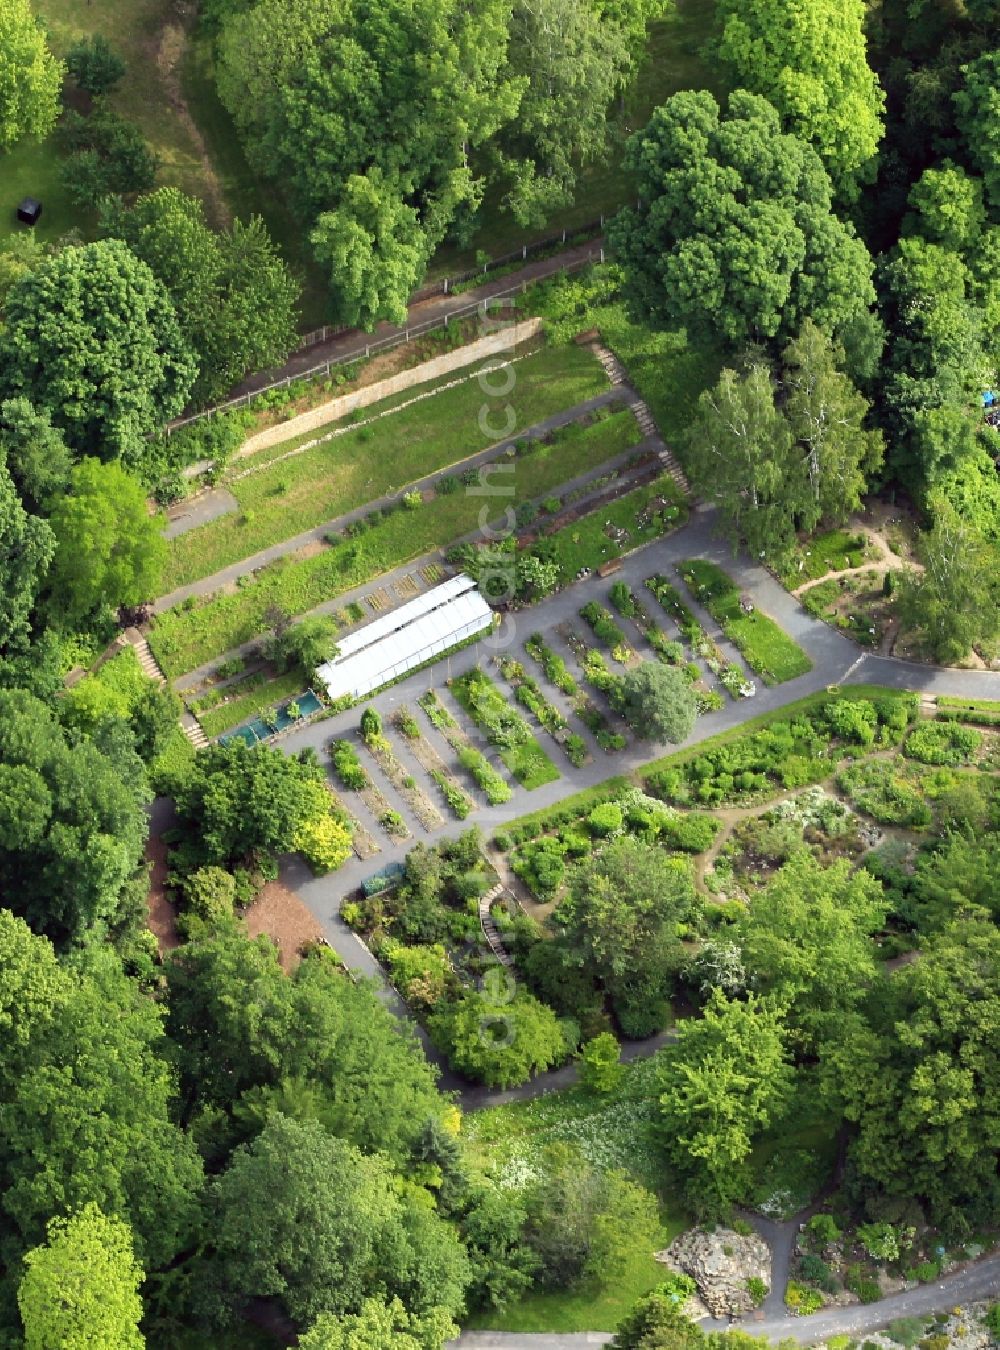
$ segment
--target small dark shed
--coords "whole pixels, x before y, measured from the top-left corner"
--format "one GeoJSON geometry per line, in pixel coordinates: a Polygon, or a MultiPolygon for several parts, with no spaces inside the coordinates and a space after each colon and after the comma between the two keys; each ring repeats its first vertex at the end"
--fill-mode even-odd
{"type": "Polygon", "coordinates": [[[31,197],[26,197],[19,203],[16,213],[18,221],[31,226],[36,224],[42,212],[42,205],[40,201],[31,197]]]}

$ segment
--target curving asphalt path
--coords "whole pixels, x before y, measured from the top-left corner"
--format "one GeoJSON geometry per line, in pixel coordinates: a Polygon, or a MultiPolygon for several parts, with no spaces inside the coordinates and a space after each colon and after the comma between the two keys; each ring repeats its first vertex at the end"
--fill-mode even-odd
{"type": "MultiPolygon", "coordinates": [[[[759,1320],[745,1319],[737,1325],[740,1330],[773,1342],[790,1339],[801,1345],[811,1345],[835,1335],[848,1335],[854,1338],[884,1327],[897,1318],[927,1315],[995,1297],[1000,1289],[1000,1254],[969,1264],[936,1282],[892,1295],[874,1304],[827,1309],[807,1317],[765,1316],[759,1320]]],[[[587,1347],[606,1345],[613,1339],[611,1332],[551,1333],[544,1334],[485,1331],[467,1331],[449,1345],[457,1350],[583,1350],[587,1347]]],[[[720,1325],[707,1321],[702,1324],[713,1329],[720,1325]]]]}

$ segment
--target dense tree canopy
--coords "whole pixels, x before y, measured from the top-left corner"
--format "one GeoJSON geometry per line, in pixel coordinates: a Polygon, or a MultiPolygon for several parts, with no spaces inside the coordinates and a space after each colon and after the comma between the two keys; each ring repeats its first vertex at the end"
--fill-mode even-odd
{"type": "Polygon", "coordinates": [[[749,1178],[748,1161],[755,1137],[779,1114],[791,1087],[791,1071],[786,1057],[785,1034],[780,1006],[752,995],[746,1002],[729,1001],[716,991],[700,1019],[682,1022],[676,1042],[660,1054],[658,1135],[668,1156],[687,1181],[690,1198],[699,1209],[710,1211],[729,1204],[745,1195],[749,1178]]]}
{"type": "Polygon", "coordinates": [[[885,98],[867,62],[865,34],[866,9],[863,0],[807,0],[793,5],[777,0],[721,0],[717,8],[723,26],[719,52],[731,68],[737,84],[765,97],[780,112],[786,128],[816,148],[838,190],[848,198],[856,194],[855,178],[863,169],[870,169],[883,131],[881,116],[885,98]]]}
{"type": "Polygon", "coordinates": [[[654,661],[646,661],[627,671],[622,683],[622,711],[639,736],[661,742],[678,743],[687,738],[694,726],[697,714],[696,699],[690,683],[683,671],[654,661]]]}
{"type": "Polygon", "coordinates": [[[30,617],[55,550],[55,538],[47,522],[27,512],[22,505],[6,463],[0,431],[0,651],[22,649],[27,641],[30,617]]]}
{"type": "Polygon", "coordinates": [[[580,863],[570,878],[569,893],[556,909],[554,919],[564,936],[568,963],[588,969],[603,985],[626,1035],[648,1035],[661,1029],[666,1017],[666,999],[681,956],[676,925],[694,896],[687,863],[657,847],[627,837],[609,842],[601,851],[580,863]]]}
{"type": "Polygon", "coordinates": [[[71,469],[68,494],[57,501],[50,522],[56,546],[48,580],[51,608],[60,621],[69,624],[83,621],[100,608],[116,610],[120,606],[134,606],[154,599],[158,592],[167,549],[157,521],[149,512],[145,493],[138,481],[118,465],[87,457],[71,469]]]}
{"type": "Polygon", "coordinates": [[[8,906],[60,946],[82,939],[94,925],[116,925],[129,918],[136,895],[133,887],[146,836],[145,781],[136,755],[119,749],[105,754],[93,740],[71,744],[46,705],[23,691],[0,691],[0,771],[5,789],[0,793],[0,890],[8,906]]]}
{"type": "Polygon", "coordinates": [[[44,137],[52,128],[58,116],[63,67],[48,50],[43,27],[33,12],[30,0],[0,0],[0,154],[25,136],[44,137]]]}
{"type": "Polygon", "coordinates": [[[871,1003],[867,1028],[855,1018],[844,1024],[838,1050],[830,1053],[830,1072],[848,1117],[858,1128],[850,1155],[866,1194],[922,1201],[935,1221],[944,1222],[952,1234],[965,1234],[1000,1205],[996,1164],[1000,1141],[997,1038],[1000,1024],[1000,936],[994,926],[974,923],[956,926],[929,945],[918,960],[879,985],[871,1003]]]}
{"type": "Polygon", "coordinates": [[[325,1313],[340,1315],[360,1312],[365,1300],[386,1290],[417,1315],[451,1314],[460,1306],[469,1271],[459,1242],[416,1187],[400,1194],[384,1161],[363,1154],[313,1121],[300,1123],[276,1113],[253,1142],[238,1149],[228,1169],[215,1183],[212,1194],[213,1268],[224,1308],[237,1309],[247,1297],[263,1295],[280,1298],[296,1319],[308,1322],[325,1313]]]}
{"type": "MultiPolygon", "coordinates": [[[[71,971],[60,972],[53,981],[52,1012],[38,1017],[29,1031],[15,1093],[5,1104],[0,1156],[5,1222],[0,1248],[6,1263],[45,1240],[47,1220],[54,1214],[74,1211],[90,1203],[132,1225],[139,1260],[157,1269],[170,1261],[192,1235],[201,1185],[201,1164],[192,1140],[173,1123],[174,1080],[166,1061],[161,1011],[125,977],[113,956],[100,954],[71,971]]],[[[48,944],[41,938],[29,938],[32,952],[44,960],[48,944]]]]}
{"type": "Polygon", "coordinates": [[[321,1120],[328,1129],[369,1151],[377,1149],[399,1160],[405,1158],[424,1122],[441,1114],[444,1105],[434,1086],[435,1076],[410,1035],[402,1033],[371,990],[345,979],[341,971],[318,954],[303,960],[290,980],[282,970],[273,944],[263,937],[251,942],[238,931],[222,931],[181,947],[164,966],[169,994],[168,1031],[177,1048],[185,1115],[236,1110],[236,1134],[259,1127],[271,1109],[321,1120]]]}
{"type": "Polygon", "coordinates": [[[792,337],[807,317],[832,334],[868,310],[874,298],[871,259],[861,239],[831,211],[831,181],[814,150],[794,135],[782,132],[778,113],[762,97],[736,90],[724,115],[708,91],[686,91],[675,95],[655,111],[647,127],[630,140],[625,163],[636,174],[642,206],[621,211],[609,235],[625,267],[627,295],[636,313],[669,327],[686,327],[691,335],[736,346],[747,341],[792,337]]]}
{"type": "Polygon", "coordinates": [[[74,451],[141,463],[145,438],[182,410],[197,371],[164,287],[122,241],[108,240],[58,251],[16,282],[8,294],[0,346],[0,391],[7,397],[25,395],[37,409],[47,411],[74,451]]]}
{"type": "Polygon", "coordinates": [[[212,231],[205,222],[202,203],[174,188],[165,188],[140,198],[129,211],[116,204],[103,214],[104,232],[125,241],[136,256],[146,263],[170,296],[185,341],[196,356],[200,372],[191,390],[194,400],[206,401],[223,395],[247,373],[279,364],[295,344],[296,316],[299,287],[278,255],[262,220],[254,215],[246,225],[237,219],[227,231],[212,231]]]}

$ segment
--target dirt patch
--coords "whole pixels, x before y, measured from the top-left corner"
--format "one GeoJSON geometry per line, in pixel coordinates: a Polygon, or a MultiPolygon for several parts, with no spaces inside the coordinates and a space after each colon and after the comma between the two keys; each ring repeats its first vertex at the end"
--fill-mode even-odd
{"type": "Polygon", "coordinates": [[[305,560],[315,556],[327,550],[329,546],[323,539],[317,539],[309,542],[293,552],[289,557],[289,562],[296,562],[305,560]]]}
{"type": "Polygon", "coordinates": [[[150,864],[150,882],[147,900],[148,916],[147,925],[156,938],[161,956],[180,945],[180,940],[176,926],[176,909],[169,897],[166,886],[167,866],[167,846],[160,835],[151,834],[147,842],[145,855],[150,864]]]}
{"type": "Polygon", "coordinates": [[[301,948],[306,944],[322,939],[323,933],[319,923],[304,903],[286,886],[278,880],[267,884],[253,905],[246,911],[245,919],[248,932],[253,937],[263,934],[273,939],[278,948],[283,969],[290,971],[298,962],[301,948]]]}
{"type": "Polygon", "coordinates": [[[206,206],[211,223],[218,228],[229,227],[232,222],[232,214],[226,201],[215,169],[200,131],[191,114],[181,88],[180,70],[189,35],[184,27],[174,24],[166,24],[161,32],[156,53],[156,63],[168,100],[194,146],[202,167],[203,180],[207,195],[206,206]]]}

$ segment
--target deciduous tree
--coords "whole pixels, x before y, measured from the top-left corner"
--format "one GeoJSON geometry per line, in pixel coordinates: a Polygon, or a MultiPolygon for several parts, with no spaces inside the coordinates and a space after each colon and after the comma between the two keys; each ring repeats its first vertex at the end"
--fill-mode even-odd
{"type": "Polygon", "coordinates": [[[55,550],[55,537],[46,521],[27,512],[22,505],[5,462],[4,450],[0,438],[0,651],[15,652],[24,648],[28,640],[30,618],[55,550]]]}
{"type": "Polygon", "coordinates": [[[59,113],[59,97],[63,73],[63,66],[48,50],[43,27],[34,14],[29,0],[0,0],[0,152],[8,150],[24,136],[44,137],[53,128],[59,113]]]}
{"type": "Polygon", "coordinates": [[[628,670],[622,680],[621,690],[623,714],[638,736],[660,742],[680,743],[692,732],[697,715],[697,704],[690,682],[682,671],[655,661],[645,661],[628,670]]]}
{"type": "Polygon", "coordinates": [[[25,1350],[81,1350],[96,1345],[111,1350],[142,1350],[146,1342],[137,1325],[144,1311],[138,1291],[145,1275],[135,1258],[131,1230],[121,1220],[104,1215],[92,1202],[70,1217],[50,1221],[46,1244],[29,1251],[24,1258],[25,1271],[18,1286],[18,1304],[25,1330],[25,1350]]]}
{"type": "Polygon", "coordinates": [[[626,296],[636,313],[666,327],[685,327],[692,337],[737,348],[749,340],[789,339],[808,317],[832,334],[868,313],[874,300],[871,259],[862,241],[831,210],[831,182],[815,151],[794,135],[782,133],[779,115],[764,99],[739,89],[731,95],[725,116],[713,96],[705,90],[677,93],[656,110],[647,126],[629,141],[625,162],[636,176],[642,206],[621,211],[608,234],[626,270],[626,296]]]}
{"type": "Polygon", "coordinates": [[[150,271],[121,241],[107,240],[59,251],[15,283],[8,294],[5,312],[6,325],[0,337],[0,388],[6,397],[24,395],[39,410],[46,409],[74,451],[142,464],[147,437],[182,410],[197,370],[191,352],[183,339],[168,295],[150,271]]]}
{"type": "Polygon", "coordinates": [[[630,1036],[649,1035],[662,1028],[667,1016],[666,998],[681,957],[676,927],[694,897],[688,864],[656,847],[627,836],[613,841],[577,866],[570,878],[569,893],[557,907],[553,919],[565,934],[564,959],[591,972],[603,984],[623,1030],[630,1036]]]}
{"type": "Polygon", "coordinates": [[[883,130],[884,95],[867,61],[865,32],[866,14],[864,0],[808,0],[792,5],[776,0],[722,0],[717,10],[723,27],[718,51],[733,73],[736,83],[768,99],[782,116],[784,127],[815,147],[839,191],[848,199],[857,195],[857,178],[871,168],[883,130]]]}
{"type": "Polygon", "coordinates": [[[69,494],[59,499],[50,520],[56,548],[48,579],[52,615],[69,623],[82,622],[101,607],[135,606],[156,596],[166,556],[166,544],[155,518],[149,514],[145,493],[138,482],[119,465],[86,457],[71,470],[69,494]]]}
{"type": "Polygon", "coordinates": [[[969,521],[962,518],[951,504],[937,496],[934,501],[934,519],[931,528],[919,537],[917,553],[924,570],[903,572],[897,590],[898,613],[903,626],[915,633],[935,660],[945,663],[960,661],[967,655],[973,643],[994,638],[1000,630],[1000,575],[997,548],[982,537],[969,521]]]}
{"type": "Polygon", "coordinates": [[[66,54],[66,65],[71,77],[80,88],[94,96],[106,94],[120,82],[126,71],[126,64],[121,56],[102,34],[93,34],[74,43],[66,54]]]}
{"type": "Polygon", "coordinates": [[[173,303],[184,338],[198,359],[199,371],[191,396],[200,403],[223,395],[248,372],[280,364],[296,342],[296,311],[300,288],[279,256],[262,220],[255,216],[246,224],[236,220],[228,230],[214,231],[205,223],[202,203],[175,188],[164,188],[140,198],[130,210],[116,202],[101,213],[104,233],[124,240],[165,287],[173,303]]]}
{"type": "Polygon", "coordinates": [[[790,1090],[791,1072],[786,1056],[782,1011],[778,1005],[751,995],[745,1002],[729,1001],[716,990],[701,1018],[681,1022],[677,1041],[661,1052],[659,1079],[660,1094],[656,1125],[657,1135],[670,1160],[686,1178],[691,1201],[701,1210],[716,1211],[744,1197],[750,1181],[748,1163],[754,1140],[783,1106],[790,1090]]]}
{"type": "Polygon", "coordinates": [[[810,320],[806,320],[798,337],[785,350],[783,355],[784,415],[797,448],[803,457],[809,493],[797,516],[799,527],[811,532],[821,522],[843,524],[859,508],[870,479],[881,465],[884,451],[882,432],[866,429],[865,422],[870,406],[854,387],[849,377],[837,369],[837,356],[831,339],[810,320]]]}
{"type": "Polygon", "coordinates": [[[792,430],[776,406],[773,379],[765,366],[756,364],[744,376],[725,368],[716,386],[700,395],[696,414],[688,433],[686,462],[696,493],[718,505],[721,526],[735,547],[742,544],[754,555],[776,556],[786,550],[794,539],[796,513],[809,498],[804,460],[793,454],[792,430]]]}

